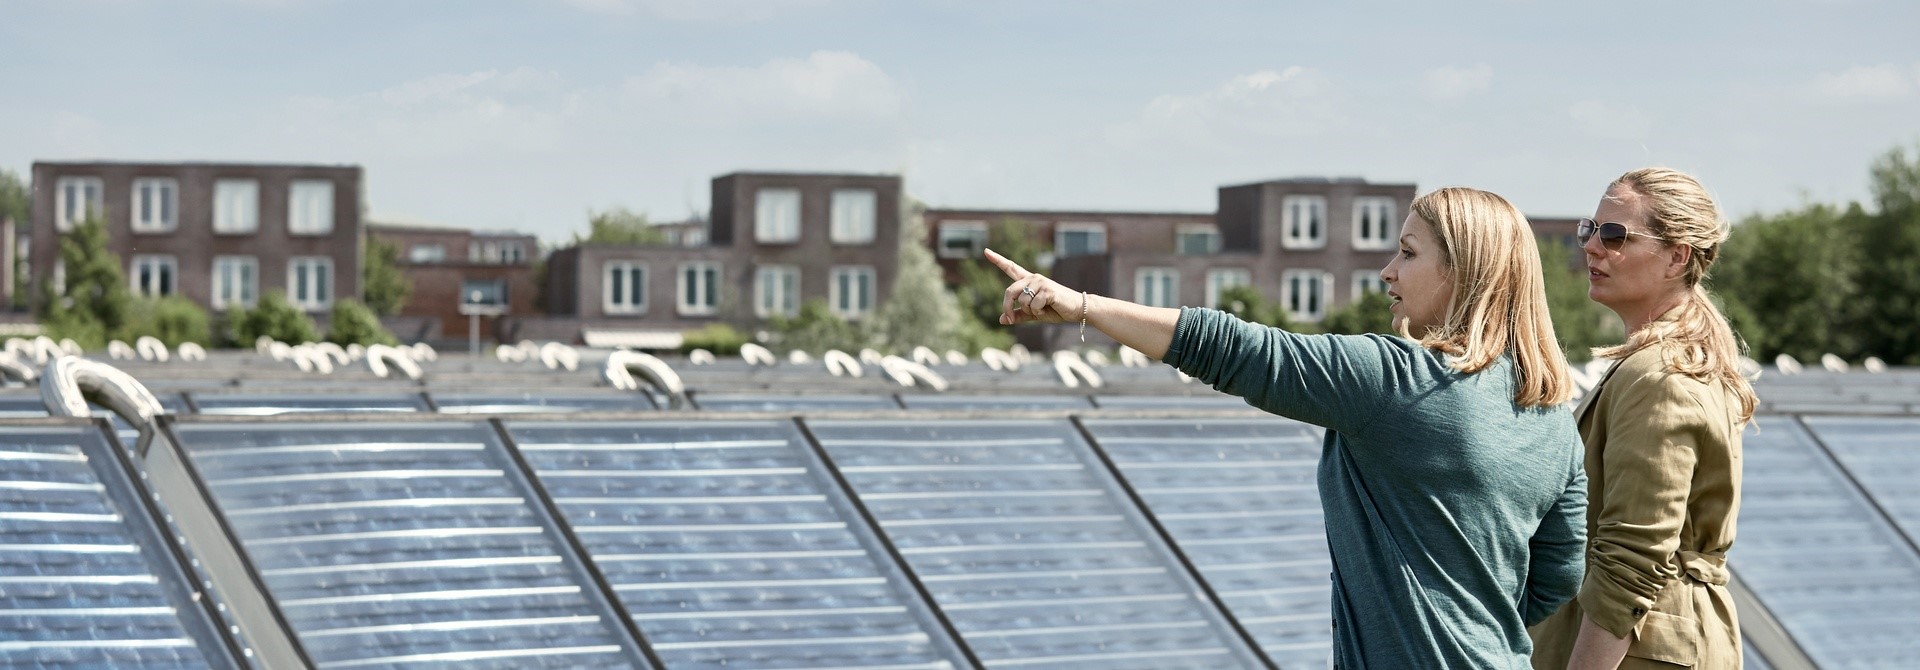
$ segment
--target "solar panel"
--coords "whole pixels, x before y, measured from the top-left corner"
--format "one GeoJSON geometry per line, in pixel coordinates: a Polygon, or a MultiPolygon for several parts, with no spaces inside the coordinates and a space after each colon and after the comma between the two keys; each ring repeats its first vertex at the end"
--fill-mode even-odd
{"type": "Polygon", "coordinates": [[[1017,395],[1009,396],[904,394],[900,397],[909,410],[1060,410],[1091,409],[1092,405],[1086,396],[1070,395],[1017,395]]]}
{"type": "Polygon", "coordinates": [[[418,393],[304,394],[216,394],[194,393],[191,398],[201,414],[218,415],[268,416],[281,414],[346,412],[361,413],[394,412],[403,413],[429,411],[423,399],[418,393]]]}
{"type": "Polygon", "coordinates": [[[1189,668],[1256,667],[1260,664],[1129,503],[1066,421],[809,421],[808,426],[973,651],[987,667],[1189,668]]]}
{"type": "Polygon", "coordinates": [[[15,392],[10,392],[0,396],[0,418],[11,418],[44,417],[48,416],[44,402],[37,393],[30,394],[15,392]]]}
{"type": "Polygon", "coordinates": [[[9,667],[83,667],[132,666],[158,668],[233,667],[234,663],[204,609],[197,607],[189,583],[127,481],[124,466],[107,447],[100,432],[91,426],[0,427],[0,664],[9,667]]]}
{"type": "Polygon", "coordinates": [[[792,421],[508,424],[513,439],[657,653],[669,668],[946,668],[967,665],[818,464],[792,421]]]}
{"type": "Polygon", "coordinates": [[[1816,663],[1829,667],[1920,667],[1920,638],[1911,633],[1920,616],[1920,557],[1893,531],[1793,419],[1763,416],[1745,438],[1743,488],[1738,538],[1729,556],[1734,570],[1816,663]]]}
{"type": "Polygon", "coordinates": [[[1087,420],[1088,431],[1231,612],[1273,661],[1284,667],[1324,666],[1331,650],[1330,563],[1315,476],[1324,429],[1284,419],[1087,420]]]}
{"type": "Polygon", "coordinates": [[[636,393],[608,394],[550,393],[436,393],[430,395],[439,412],[451,414],[497,414],[595,412],[618,412],[649,411],[656,408],[647,395],[636,393]]]}
{"type": "Polygon", "coordinates": [[[1772,666],[1768,663],[1763,655],[1759,653],[1751,643],[1743,643],[1743,653],[1742,664],[1743,670],[1772,670],[1772,666]]]}
{"type": "Polygon", "coordinates": [[[712,394],[699,393],[694,395],[694,402],[700,409],[712,411],[745,412],[783,412],[857,410],[897,410],[902,408],[890,395],[773,395],[712,394]]]}
{"type": "Polygon", "coordinates": [[[1253,409],[1242,399],[1234,396],[1222,394],[1183,396],[1096,396],[1095,401],[1101,409],[1145,410],[1194,409],[1249,410],[1253,409]]]}
{"type": "Polygon", "coordinates": [[[308,654],[321,668],[436,663],[473,667],[632,667],[641,661],[615,614],[539,509],[530,487],[485,423],[176,424],[180,440],[228,523],[308,654]]]}
{"type": "Polygon", "coordinates": [[[1909,539],[1920,539],[1920,418],[1808,417],[1804,422],[1828,447],[1865,490],[1892,518],[1909,539]]]}

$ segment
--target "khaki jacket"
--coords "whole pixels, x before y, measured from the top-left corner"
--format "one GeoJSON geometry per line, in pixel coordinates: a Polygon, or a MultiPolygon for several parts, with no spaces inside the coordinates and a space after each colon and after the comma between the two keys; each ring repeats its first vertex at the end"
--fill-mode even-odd
{"type": "Polygon", "coordinates": [[[1673,348],[1655,344],[1617,362],[1574,411],[1585,446],[1589,486],[1587,574],[1577,598],[1531,629],[1535,645],[1534,668],[1565,669],[1584,614],[1615,635],[1632,638],[1631,647],[1620,668],[1740,668],[1741,650],[1736,613],[1727,587],[1726,553],[1733,542],[1740,497],[1741,451],[1738,399],[1729,388],[1665,371],[1663,357],[1673,348]]]}

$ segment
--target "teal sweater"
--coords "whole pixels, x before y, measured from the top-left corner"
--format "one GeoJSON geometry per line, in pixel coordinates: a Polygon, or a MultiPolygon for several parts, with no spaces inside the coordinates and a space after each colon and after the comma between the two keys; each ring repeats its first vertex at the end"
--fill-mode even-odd
{"type": "Polygon", "coordinates": [[[1506,357],[1477,374],[1462,374],[1449,368],[1441,356],[1403,338],[1384,336],[1303,335],[1247,323],[1220,311],[1183,308],[1165,362],[1262,410],[1328,428],[1317,473],[1333,570],[1333,638],[1337,668],[1528,668],[1532,645],[1525,627],[1541,620],[1577,593],[1584,567],[1586,482],[1581,441],[1568,409],[1517,407],[1512,366],[1506,357]]]}

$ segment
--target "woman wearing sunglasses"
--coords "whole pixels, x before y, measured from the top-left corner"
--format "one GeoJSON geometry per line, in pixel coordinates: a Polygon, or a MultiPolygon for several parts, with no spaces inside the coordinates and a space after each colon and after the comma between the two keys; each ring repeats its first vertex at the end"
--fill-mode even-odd
{"type": "Polygon", "coordinates": [[[1580,221],[1579,231],[1589,272],[1589,297],[1616,312],[1630,333],[1624,344],[1594,352],[1617,361],[1574,412],[1586,446],[1585,466],[1590,478],[1588,569],[1578,597],[1535,629],[1535,668],[1739,668],[1742,659],[1735,611],[1727,588],[1726,552],[1732,544],[1740,491],[1740,432],[1754,411],[1757,397],[1735,366],[1741,345],[1701,284],[1728,234],[1713,200],[1693,177],[1669,169],[1649,168],[1629,172],[1610,184],[1593,218],[1580,221]]]}
{"type": "Polygon", "coordinates": [[[1585,485],[1578,436],[1565,406],[1572,392],[1547,312],[1539,258],[1529,224],[1508,201],[1485,191],[1451,187],[1416,198],[1401,231],[1399,253],[1383,270],[1399,337],[1298,334],[1248,323],[1216,310],[1158,308],[1077,292],[988,251],[988,257],[1013,280],[1004,295],[1002,323],[1077,323],[1091,327],[1269,412],[1328,427],[1317,477],[1333,569],[1333,637],[1336,668],[1526,668],[1532,645],[1524,626],[1540,621],[1574,594],[1583,566],[1585,485]]]}

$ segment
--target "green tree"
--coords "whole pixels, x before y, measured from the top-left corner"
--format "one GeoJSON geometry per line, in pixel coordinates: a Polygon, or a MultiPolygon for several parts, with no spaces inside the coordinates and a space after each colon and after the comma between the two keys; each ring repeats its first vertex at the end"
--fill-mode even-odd
{"type": "Polygon", "coordinates": [[[798,350],[817,353],[830,349],[837,349],[851,353],[867,346],[867,337],[856,325],[833,314],[824,300],[814,299],[804,303],[795,317],[775,316],[771,321],[772,330],[777,334],[777,348],[783,351],[798,350]]]}
{"type": "Polygon", "coordinates": [[[1807,361],[1829,352],[1850,356],[1860,348],[1857,329],[1834,326],[1862,299],[1856,285],[1858,246],[1854,238],[1867,216],[1855,206],[1844,210],[1825,204],[1808,204],[1798,209],[1775,214],[1752,216],[1735,225],[1708,278],[1708,287],[1719,296],[1730,320],[1758,358],[1769,359],[1782,352],[1807,361]]]}
{"type": "Polygon", "coordinates": [[[584,237],[576,233],[573,238],[573,244],[646,245],[661,245],[666,243],[666,235],[651,224],[645,215],[617,207],[609,210],[590,213],[588,234],[584,237]]]}
{"type": "Polygon", "coordinates": [[[749,341],[748,337],[728,324],[712,324],[700,329],[685,332],[678,352],[685,354],[697,349],[704,349],[720,357],[737,355],[743,345],[749,341]]]}
{"type": "Polygon", "coordinates": [[[336,301],[331,308],[326,340],[343,346],[353,344],[367,345],[378,344],[395,345],[398,341],[379,321],[378,316],[370,307],[350,299],[336,301]]]}
{"type": "Polygon", "coordinates": [[[398,246],[369,235],[366,239],[365,262],[363,268],[363,291],[365,306],[381,316],[397,315],[405,305],[412,288],[410,283],[398,267],[400,252],[398,246]]]}
{"type": "MultiPolygon", "coordinates": [[[[1012,340],[1009,328],[998,323],[1005,290],[1010,283],[1006,275],[982,257],[963,259],[959,264],[960,282],[954,292],[958,304],[972,317],[978,329],[974,344],[993,342],[990,346],[1007,346],[1012,340]]],[[[989,229],[987,247],[1027,269],[1040,271],[1039,256],[1047,249],[1035,235],[1033,224],[1022,220],[1009,218],[995,222],[989,229]]],[[[969,347],[972,353],[978,351],[978,347],[969,347]]]]}
{"type": "MultiPolygon", "coordinates": [[[[26,182],[16,173],[6,170],[0,170],[0,220],[11,219],[19,232],[25,232],[31,227],[31,191],[26,182]]],[[[14,274],[15,286],[24,287],[29,285],[29,279],[26,275],[26,264],[16,261],[10,269],[14,274]]],[[[18,304],[26,302],[27,292],[17,290],[14,299],[18,304]]]]}
{"type": "Polygon", "coordinates": [[[1584,273],[1584,263],[1576,271],[1572,262],[1573,250],[1548,240],[1538,243],[1545,292],[1551,322],[1560,347],[1570,362],[1590,361],[1592,348],[1619,342],[1624,336],[1624,329],[1610,311],[1588,298],[1588,285],[1584,273]]]}
{"type": "Polygon", "coordinates": [[[233,341],[242,347],[250,346],[263,334],[275,340],[291,344],[314,342],[319,340],[315,323],[307,314],[287,302],[283,293],[271,290],[262,297],[254,309],[240,309],[229,312],[228,321],[233,341]]]}
{"type": "Polygon", "coordinates": [[[129,303],[127,325],[113,337],[130,343],[142,336],[153,336],[170,348],[177,348],[180,344],[188,342],[205,345],[211,340],[208,315],[199,305],[182,296],[175,295],[161,298],[136,298],[129,303]]]}
{"type": "Polygon", "coordinates": [[[1855,285],[1862,289],[1854,298],[1854,329],[1861,338],[1861,353],[1879,356],[1891,364],[1920,365],[1920,146],[1911,154],[1902,148],[1892,149],[1875,160],[1870,170],[1872,192],[1878,211],[1861,219],[1857,243],[1859,264],[1855,285]]]}
{"type": "Polygon", "coordinates": [[[937,351],[960,349],[975,353],[985,346],[1005,347],[1011,344],[1011,337],[1003,332],[988,329],[960,306],[959,298],[945,286],[941,271],[927,246],[923,207],[909,199],[903,208],[898,270],[889,298],[867,323],[873,340],[880,348],[904,355],[917,346],[927,346],[937,351]]]}
{"type": "Polygon", "coordinates": [[[65,287],[55,287],[50,281],[42,287],[39,319],[55,339],[70,337],[88,349],[104,346],[106,339],[121,334],[128,323],[131,296],[117,255],[107,250],[108,238],[103,220],[96,214],[77,224],[59,239],[60,255],[65,271],[65,287]]]}
{"type": "Polygon", "coordinates": [[[1393,316],[1390,310],[1393,300],[1383,292],[1367,291],[1358,299],[1326,316],[1321,325],[1326,332],[1341,334],[1363,334],[1370,333],[1393,334],[1393,316]]]}
{"type": "Polygon", "coordinates": [[[1241,285],[1221,289],[1220,300],[1221,309],[1245,321],[1271,326],[1291,331],[1296,329],[1279,303],[1267,301],[1253,286],[1241,285]]]}

